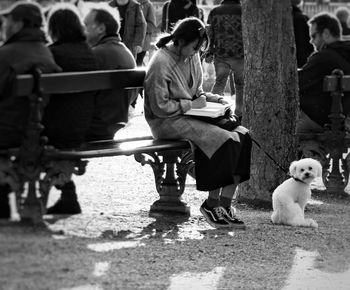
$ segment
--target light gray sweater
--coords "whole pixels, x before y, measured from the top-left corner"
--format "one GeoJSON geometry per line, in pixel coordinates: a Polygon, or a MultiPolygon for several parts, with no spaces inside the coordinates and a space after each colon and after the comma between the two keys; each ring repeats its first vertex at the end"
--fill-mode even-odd
{"type": "MultiPolygon", "coordinates": [[[[145,116],[148,123],[155,138],[162,139],[186,139],[191,141],[197,146],[210,158],[229,138],[239,142],[240,138],[237,132],[244,134],[248,132],[246,128],[239,126],[232,132],[228,131],[183,114],[192,108],[192,102],[193,96],[198,95],[202,93],[203,73],[198,53],[190,59],[191,73],[193,84],[190,88],[185,77],[172,53],[166,48],[162,48],[156,52],[149,63],[144,84],[145,100],[145,116]]],[[[206,101],[218,101],[218,96],[213,96],[206,101]]]]}

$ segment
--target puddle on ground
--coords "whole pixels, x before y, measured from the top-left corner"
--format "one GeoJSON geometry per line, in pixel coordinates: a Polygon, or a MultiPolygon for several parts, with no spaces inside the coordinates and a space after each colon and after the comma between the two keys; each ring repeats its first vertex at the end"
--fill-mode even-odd
{"type": "Polygon", "coordinates": [[[297,247],[291,272],[287,280],[286,285],[282,290],[295,290],[300,289],[321,290],[325,290],[334,289],[335,282],[336,280],[336,290],[349,290],[350,273],[350,269],[343,272],[334,273],[330,273],[322,271],[315,269],[314,263],[316,259],[319,255],[317,251],[313,252],[303,250],[297,247]]]}
{"type": "Polygon", "coordinates": [[[196,273],[186,272],[171,276],[170,279],[170,285],[168,290],[184,290],[182,289],[191,290],[199,290],[197,289],[205,290],[209,290],[216,289],[218,283],[224,272],[225,268],[223,267],[216,267],[210,272],[196,273]]]}
{"type": "Polygon", "coordinates": [[[95,265],[93,273],[94,276],[99,277],[103,276],[103,275],[107,274],[107,273],[110,268],[110,262],[96,262],[95,265]]]}
{"type": "Polygon", "coordinates": [[[141,241],[114,241],[112,242],[98,243],[86,245],[91,250],[98,252],[105,252],[122,249],[123,248],[132,248],[142,246],[146,245],[145,244],[140,242],[141,241]]]}

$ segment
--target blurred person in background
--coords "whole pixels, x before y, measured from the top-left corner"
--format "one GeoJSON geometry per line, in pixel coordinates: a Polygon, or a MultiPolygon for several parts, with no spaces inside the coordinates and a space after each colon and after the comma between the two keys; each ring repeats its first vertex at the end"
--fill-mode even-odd
{"type": "MultiPolygon", "coordinates": [[[[134,58],[131,52],[121,40],[119,35],[120,23],[118,10],[111,7],[105,3],[99,3],[92,6],[84,20],[86,27],[87,39],[97,60],[98,68],[102,70],[123,69],[131,69],[137,67],[134,58]]],[[[99,92],[96,99],[93,118],[87,137],[88,140],[113,139],[114,135],[119,129],[123,128],[128,120],[129,99],[128,94],[131,93],[120,89],[106,90],[99,92]]]]}
{"type": "Polygon", "coordinates": [[[334,13],[340,22],[342,29],[342,35],[345,36],[350,35],[349,21],[350,11],[347,7],[343,6],[337,8],[334,13]]]}
{"type": "Polygon", "coordinates": [[[151,47],[151,42],[155,39],[156,35],[156,31],[157,27],[155,11],[154,7],[151,1],[149,0],[138,0],[141,6],[143,14],[145,18],[147,25],[146,35],[144,41],[143,47],[141,52],[137,54],[137,58],[136,60],[137,66],[143,66],[143,61],[146,54],[150,49],[151,47]]]}
{"type": "Polygon", "coordinates": [[[162,9],[162,15],[161,32],[170,32],[175,24],[180,20],[193,16],[200,18],[200,13],[199,9],[196,4],[195,0],[170,0],[165,2],[162,9]]]}
{"type": "Polygon", "coordinates": [[[3,35],[2,26],[3,20],[1,16],[0,19],[0,46],[3,44],[4,40],[3,39],[3,35]]]}
{"type": "Polygon", "coordinates": [[[314,50],[312,44],[310,43],[309,28],[307,22],[309,19],[309,17],[303,13],[300,7],[302,4],[302,0],[291,0],[292,7],[293,23],[294,33],[295,37],[296,49],[297,67],[300,68],[306,63],[307,59],[314,50]]]}
{"type": "Polygon", "coordinates": [[[136,0],[113,0],[109,2],[109,5],[119,11],[120,19],[120,29],[119,33],[122,39],[125,44],[130,50],[134,56],[136,61],[137,54],[142,52],[144,40],[146,35],[147,27],[147,23],[143,14],[141,6],[136,0]]]}
{"type": "MultiPolygon", "coordinates": [[[[85,27],[80,16],[78,9],[75,5],[69,3],[55,4],[50,10],[48,18],[48,33],[53,42],[49,47],[57,64],[62,68],[64,72],[85,71],[91,71],[99,69],[93,53],[87,42],[85,31],[85,27]]],[[[94,108],[96,91],[80,93],[61,95],[52,95],[44,113],[43,123],[45,127],[43,134],[49,138],[49,142],[58,148],[72,148],[81,145],[84,141],[92,119],[94,108]]],[[[77,197],[74,181],[70,181],[62,186],[55,186],[62,191],[60,198],[53,206],[47,209],[47,214],[79,214],[81,210],[77,197]]]]}
{"type": "MultiPolygon", "coordinates": [[[[11,88],[12,82],[16,74],[31,73],[34,67],[38,68],[45,73],[58,72],[62,69],[56,64],[52,54],[46,44],[45,32],[42,29],[44,21],[41,6],[33,2],[20,1],[16,3],[7,10],[0,11],[3,18],[3,33],[4,43],[0,48],[0,148],[18,147],[22,142],[26,132],[27,125],[29,114],[29,98],[13,98],[11,94],[11,88]]],[[[8,195],[11,191],[9,185],[0,184],[0,218],[10,218],[10,213],[8,195]]]]}
{"type": "Polygon", "coordinates": [[[206,56],[206,62],[210,63],[214,62],[216,77],[215,82],[211,91],[215,94],[223,95],[230,74],[233,74],[233,80],[236,93],[235,100],[235,113],[241,120],[243,111],[243,98],[244,76],[244,55],[242,31],[242,19],[241,21],[242,10],[240,0],[223,0],[219,6],[217,6],[210,11],[207,22],[209,25],[208,33],[210,38],[210,46],[206,56]]]}
{"type": "MultiPolygon", "coordinates": [[[[333,14],[327,13],[321,13],[314,16],[308,21],[309,27],[310,41],[314,47],[315,52],[309,57],[306,64],[298,71],[299,77],[299,88],[301,113],[296,125],[296,131],[302,133],[319,132],[323,132],[325,124],[330,124],[329,116],[332,100],[328,92],[323,92],[323,80],[326,75],[331,75],[334,69],[342,69],[345,75],[350,73],[350,41],[341,41],[341,26],[339,21],[333,14]]],[[[342,99],[343,103],[344,114],[347,115],[350,111],[350,97],[347,92],[342,99]]]]}

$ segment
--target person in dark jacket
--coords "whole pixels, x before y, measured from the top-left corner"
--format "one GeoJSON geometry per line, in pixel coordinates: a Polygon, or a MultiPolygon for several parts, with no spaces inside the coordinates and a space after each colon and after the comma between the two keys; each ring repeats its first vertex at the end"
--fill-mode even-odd
{"type": "MultiPolygon", "coordinates": [[[[98,68],[94,55],[86,40],[85,28],[76,7],[73,4],[67,3],[65,4],[56,4],[50,11],[48,21],[48,31],[53,43],[49,46],[57,64],[59,64],[65,72],[84,71],[90,71],[97,70],[98,68]]],[[[79,93],[63,95],[54,95],[50,97],[50,101],[45,110],[43,123],[45,127],[44,133],[49,139],[50,143],[59,148],[69,148],[78,146],[83,143],[91,122],[93,114],[96,92],[79,93]]],[[[71,181],[58,188],[62,190],[61,197],[54,206],[48,208],[47,214],[75,214],[81,212],[80,206],[78,202],[73,181],[71,181]]]]}
{"type": "MultiPolygon", "coordinates": [[[[350,73],[350,41],[341,41],[341,25],[336,17],[328,13],[322,13],[316,15],[308,21],[311,41],[309,42],[314,46],[315,52],[311,55],[306,63],[299,72],[299,76],[301,116],[297,123],[297,132],[322,132],[325,124],[330,123],[328,116],[330,112],[331,104],[331,100],[329,93],[323,92],[323,82],[324,76],[331,74],[334,69],[342,69],[346,75],[350,73]]],[[[346,93],[343,102],[343,107],[345,115],[349,114],[350,108],[350,96],[346,93]]]]}
{"type": "Polygon", "coordinates": [[[139,54],[138,52],[137,58],[136,60],[137,66],[143,66],[143,61],[146,54],[151,48],[151,43],[154,39],[156,36],[156,30],[157,26],[156,19],[156,14],[155,9],[152,2],[149,0],[136,0],[140,3],[147,25],[146,35],[145,37],[143,46],[142,50],[139,54]]]}
{"type": "Polygon", "coordinates": [[[191,0],[170,0],[165,2],[162,9],[162,15],[161,32],[170,32],[174,26],[179,20],[187,18],[193,16],[199,18],[200,16],[200,12],[195,2],[191,0]]]}
{"type": "Polygon", "coordinates": [[[210,47],[205,59],[208,62],[214,61],[216,76],[214,85],[211,91],[215,94],[223,95],[230,74],[232,74],[236,94],[235,101],[236,105],[235,110],[235,114],[242,119],[243,101],[244,71],[244,53],[242,31],[242,19],[241,21],[242,10],[240,0],[223,0],[221,4],[210,11],[208,18],[210,42],[210,47]]]}
{"type": "MultiPolygon", "coordinates": [[[[119,33],[120,23],[118,10],[112,8],[104,3],[100,3],[93,6],[84,19],[86,27],[88,41],[91,46],[98,63],[98,68],[102,70],[119,69],[128,69],[135,68],[136,64],[133,56],[131,52],[121,40],[119,33]]],[[[117,131],[124,126],[128,119],[128,114],[129,100],[128,93],[120,89],[108,90],[99,92],[96,99],[93,119],[87,137],[88,140],[112,139],[117,131]]]]}
{"type": "Polygon", "coordinates": [[[120,15],[121,20],[120,29],[120,35],[122,40],[125,44],[130,50],[136,59],[138,52],[139,54],[142,50],[147,29],[147,23],[143,14],[141,6],[136,0],[113,0],[109,2],[110,6],[118,10],[120,15]]]}
{"type": "MultiPolygon", "coordinates": [[[[37,3],[21,2],[16,3],[8,10],[2,11],[5,43],[0,48],[0,148],[18,147],[22,142],[27,124],[29,108],[29,102],[27,98],[13,98],[10,93],[11,85],[13,78],[15,74],[30,73],[33,67],[37,67],[43,72],[47,73],[60,71],[61,69],[55,62],[51,52],[46,46],[46,40],[44,32],[41,29],[43,22],[43,17],[41,8],[37,3]]],[[[10,214],[10,210],[8,200],[8,194],[11,190],[8,185],[0,185],[0,218],[9,218],[10,214]]]]}
{"type": "Polygon", "coordinates": [[[3,43],[3,39],[2,26],[3,21],[2,20],[0,16],[0,47],[3,43]]]}
{"type": "Polygon", "coordinates": [[[296,48],[297,67],[300,68],[306,63],[307,59],[313,51],[313,47],[310,42],[309,32],[309,28],[307,22],[309,19],[309,17],[303,13],[299,6],[300,6],[302,0],[291,0],[292,5],[293,25],[295,38],[296,48]]]}

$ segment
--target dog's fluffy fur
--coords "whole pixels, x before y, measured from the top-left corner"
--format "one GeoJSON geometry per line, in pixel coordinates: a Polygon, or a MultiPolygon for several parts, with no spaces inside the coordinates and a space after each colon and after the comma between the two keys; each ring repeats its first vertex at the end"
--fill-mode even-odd
{"type": "Polygon", "coordinates": [[[322,174],[322,166],[317,160],[310,158],[306,158],[298,161],[293,161],[290,166],[289,170],[292,177],[285,181],[275,189],[272,196],[273,208],[273,212],[271,216],[271,219],[274,224],[282,224],[294,226],[301,226],[318,228],[317,222],[312,219],[304,219],[304,210],[307,203],[311,196],[310,184],[314,179],[322,174]]]}

